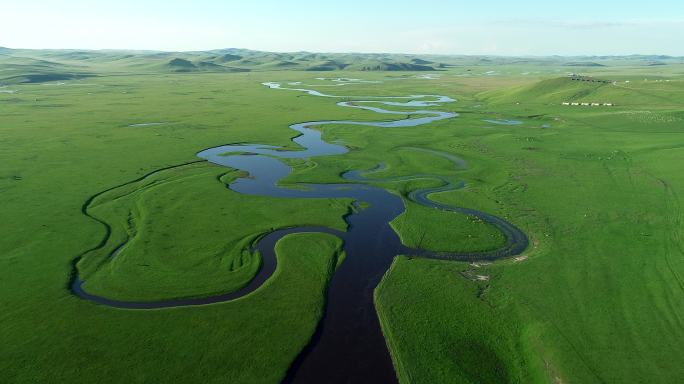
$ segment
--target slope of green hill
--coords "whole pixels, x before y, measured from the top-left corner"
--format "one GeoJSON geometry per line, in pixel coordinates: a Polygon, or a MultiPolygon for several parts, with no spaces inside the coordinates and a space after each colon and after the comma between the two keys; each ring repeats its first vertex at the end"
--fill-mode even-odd
{"type": "Polygon", "coordinates": [[[579,81],[575,81],[568,77],[554,78],[540,81],[531,85],[522,86],[511,90],[499,90],[487,92],[483,94],[484,98],[493,103],[508,103],[521,101],[539,103],[561,103],[567,101],[582,101],[596,94],[601,88],[610,87],[610,85],[605,83],[596,83],[579,81]]]}
{"type": "Polygon", "coordinates": [[[167,63],[167,67],[172,71],[177,72],[182,72],[193,71],[197,70],[197,66],[196,66],[191,62],[187,60],[179,58],[174,58],[167,63]]]}
{"type": "Polygon", "coordinates": [[[650,81],[646,80],[634,81],[622,81],[618,80],[605,82],[574,80],[570,77],[548,79],[511,89],[488,91],[480,94],[479,97],[493,105],[522,103],[529,104],[555,104],[560,105],[564,103],[610,103],[614,106],[637,107],[661,107],[681,105],[681,101],[684,97],[681,87],[674,82],[650,81]]]}

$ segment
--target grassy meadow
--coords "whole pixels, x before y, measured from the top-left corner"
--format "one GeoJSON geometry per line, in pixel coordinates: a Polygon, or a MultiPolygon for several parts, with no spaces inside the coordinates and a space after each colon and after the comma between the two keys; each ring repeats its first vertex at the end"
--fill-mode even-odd
{"type": "MultiPolygon", "coordinates": [[[[263,81],[301,81],[308,84],[326,84],[315,77],[354,77],[385,82],[321,88],[323,92],[348,96],[430,94],[447,95],[459,101],[431,109],[458,112],[461,116],[419,127],[391,129],[329,125],[322,128],[326,141],[340,140],[351,149],[346,155],[291,161],[295,171],[285,182],[339,182],[342,172],[385,164],[385,169],[365,175],[398,195],[442,183],[435,178],[388,179],[417,174],[433,174],[466,187],[430,196],[436,201],[482,210],[505,218],[527,232],[532,246],[521,256],[487,265],[398,256],[375,291],[375,303],[400,383],[545,383],[678,382],[684,375],[684,250],[681,206],[684,199],[684,65],[674,62],[648,67],[634,60],[606,61],[603,66],[564,66],[557,63],[477,62],[472,58],[452,61],[433,81],[414,77],[422,72],[378,71],[311,72],[261,66],[259,71],[158,71],[156,67],[87,69],[91,76],[50,81],[6,82],[0,91],[0,192],[2,199],[0,262],[0,383],[97,382],[277,383],[311,337],[324,309],[326,287],[340,256],[340,240],[324,234],[294,234],[278,242],[278,269],[270,281],[253,293],[234,302],[160,310],[120,310],[75,298],[68,285],[76,257],[92,250],[78,265],[89,291],[112,299],[147,300],[205,296],[240,289],[256,273],[261,261],[247,246],[270,229],[302,225],[323,225],[343,230],[352,201],[337,199],[282,199],[239,195],[225,188],[237,173],[199,160],[194,154],[207,147],[240,142],[296,147],[289,123],[318,120],[377,120],[387,118],[367,111],[336,106],[334,100],[264,87],[263,81]],[[565,72],[579,72],[610,82],[596,83],[569,80],[565,72]],[[415,148],[439,151],[465,160],[466,166],[415,148]],[[611,107],[564,106],[563,102],[613,103],[611,107]],[[516,119],[523,124],[510,126],[488,123],[486,119],[516,119]],[[111,224],[111,242],[99,247],[108,230],[98,219],[111,224]],[[111,259],[110,254],[126,240],[126,245],[111,259]]],[[[494,248],[504,240],[493,227],[465,216],[428,209],[406,200],[407,211],[391,223],[405,244],[437,250],[469,251],[494,248]]],[[[6,78],[16,79],[26,58],[15,58],[6,78]]]]}

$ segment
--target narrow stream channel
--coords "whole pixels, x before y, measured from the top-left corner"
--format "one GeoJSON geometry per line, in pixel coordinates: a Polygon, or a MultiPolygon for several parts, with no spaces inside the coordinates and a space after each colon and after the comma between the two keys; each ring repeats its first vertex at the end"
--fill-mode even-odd
{"type": "MultiPolygon", "coordinates": [[[[432,193],[462,188],[463,183],[453,184],[438,175],[413,175],[389,179],[365,178],[372,173],[360,171],[346,172],[340,184],[297,184],[295,189],[279,185],[279,181],[289,175],[293,170],[280,159],[300,159],[344,154],[349,150],[344,146],[323,141],[318,127],[328,124],[358,125],[385,128],[415,127],[436,121],[458,117],[456,113],[419,109],[454,102],[450,97],[431,95],[412,95],[396,97],[358,97],[358,101],[337,102],[340,107],[357,108],[388,115],[411,115],[403,120],[370,122],[348,121],[320,121],[293,124],[289,127],[301,134],[292,140],[303,149],[296,151],[284,151],[279,147],[257,144],[236,144],[219,146],[201,151],[196,155],[212,163],[247,172],[250,176],[237,179],[228,186],[237,193],[284,198],[349,198],[369,205],[347,216],[348,230],[343,232],[323,227],[300,227],[275,230],[261,238],[256,246],[263,258],[262,268],[247,286],[235,292],[198,299],[180,299],[151,302],[133,302],[112,300],[90,294],[84,290],[82,280],[74,277],[71,289],[79,297],[108,306],[133,309],[145,309],[200,305],[233,300],[254,291],[271,277],[276,268],[275,243],[287,234],[306,232],[324,232],[340,237],[344,242],[345,260],[335,273],[329,286],[325,313],[310,343],[294,361],[285,379],[286,383],[393,383],[397,380],[373,303],[373,291],[397,254],[404,254],[425,257],[458,260],[491,260],[519,254],[528,246],[528,239],[521,230],[501,218],[469,208],[454,207],[431,201],[428,196],[432,193]],[[431,178],[443,181],[442,187],[417,190],[409,194],[409,199],[425,206],[476,216],[496,227],[505,235],[506,241],[501,248],[489,251],[464,253],[438,252],[409,248],[403,245],[389,223],[406,209],[402,197],[368,184],[372,182],[406,180],[414,178],[431,178]],[[415,109],[398,111],[385,109],[367,104],[384,105],[415,109]]],[[[271,89],[297,91],[319,97],[342,98],[309,89],[284,87],[278,83],[263,83],[271,89]]],[[[417,148],[456,162],[462,161],[451,154],[417,148]]],[[[337,80],[336,84],[355,84],[354,79],[337,80]]]]}

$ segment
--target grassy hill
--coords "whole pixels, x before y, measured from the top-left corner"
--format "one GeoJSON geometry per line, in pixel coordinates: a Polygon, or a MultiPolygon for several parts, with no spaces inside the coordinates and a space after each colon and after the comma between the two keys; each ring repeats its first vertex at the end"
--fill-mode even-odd
{"type": "Polygon", "coordinates": [[[497,90],[483,94],[490,102],[499,103],[509,103],[524,100],[528,102],[555,104],[567,101],[578,101],[590,98],[598,93],[601,88],[611,87],[605,83],[597,83],[578,81],[574,81],[567,77],[563,77],[544,80],[537,83],[516,88],[502,91],[497,90]]]}
{"type": "Polygon", "coordinates": [[[462,70],[493,75],[505,65],[507,69],[526,73],[533,69],[546,72],[580,71],[584,73],[607,72],[619,67],[632,66],[647,69],[655,64],[662,68],[669,68],[682,63],[682,58],[663,56],[579,57],[494,57],[480,56],[343,53],[265,52],[234,48],[203,51],[179,52],[112,50],[35,50],[0,48],[0,85],[69,80],[99,75],[184,73],[193,72],[217,72],[278,71],[284,70],[293,71],[444,71],[448,69],[462,70]]]}
{"type": "Polygon", "coordinates": [[[488,91],[479,95],[490,104],[514,104],[520,102],[527,104],[555,104],[559,105],[565,102],[611,103],[620,106],[639,106],[662,107],[681,105],[680,101],[684,95],[681,88],[677,82],[665,82],[658,80],[647,80],[631,81],[631,80],[600,82],[606,78],[596,78],[597,81],[579,81],[567,76],[565,77],[546,79],[530,85],[521,86],[511,89],[488,91]]]}
{"type": "Polygon", "coordinates": [[[431,61],[404,55],[346,54],[326,54],[302,52],[288,53],[265,52],[237,49],[231,49],[191,52],[114,51],[52,50],[27,50],[3,48],[0,52],[0,84],[14,84],[76,79],[94,75],[123,74],[137,73],[142,74],[202,72],[237,72],[287,70],[304,71],[334,71],[343,70],[366,71],[433,71],[440,67],[431,61]]]}

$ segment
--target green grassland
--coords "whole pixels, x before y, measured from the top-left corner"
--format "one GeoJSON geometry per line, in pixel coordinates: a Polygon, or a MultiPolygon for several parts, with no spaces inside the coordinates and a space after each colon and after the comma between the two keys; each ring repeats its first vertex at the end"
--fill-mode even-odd
{"type": "MultiPolygon", "coordinates": [[[[27,59],[28,53],[0,57],[3,79],[64,72],[88,74],[46,81],[7,81],[0,96],[0,192],[3,198],[0,245],[0,382],[16,383],[49,382],[278,382],[313,332],[323,310],[326,285],[340,256],[340,240],[320,233],[288,236],[278,244],[278,272],[256,292],[233,302],[194,307],[142,311],[113,309],[78,299],[67,289],[75,257],[100,244],[108,230],[94,218],[111,223],[112,243],[79,263],[88,290],[110,298],[143,300],[204,296],[239,289],[256,273],[260,256],[244,248],[269,229],[308,224],[342,228],[351,201],[332,199],[282,199],[238,195],[224,187],[237,175],[228,169],[197,161],[196,151],[238,141],[295,147],[288,123],[333,119],[378,120],[376,113],[335,106],[333,100],[262,87],[262,81],[299,81],[322,84],[316,77],[343,76],[382,80],[405,78],[422,72],[344,71],[309,72],[300,67],[257,65],[256,57],[239,52],[215,53],[217,65],[251,70],[172,71],[162,67],[175,57],[147,61],[133,55],[112,60],[110,55],[58,51],[27,59]],[[109,254],[126,240],[126,246],[111,260],[109,254]],[[46,65],[50,70],[26,69],[22,65],[46,65]]],[[[376,306],[401,383],[557,382],[570,383],[641,382],[677,382],[684,374],[680,357],[684,352],[684,259],[681,219],[684,184],[684,67],[671,58],[658,58],[667,65],[647,66],[654,58],[528,60],[429,57],[431,63],[449,62],[438,80],[411,79],[322,89],[330,93],[349,95],[443,94],[459,100],[434,109],[458,112],[461,116],[420,127],[395,129],[330,125],[322,128],[326,141],[340,140],[352,150],[346,155],[291,162],[296,171],[284,182],[339,182],[343,172],[385,164],[385,169],[365,175],[379,185],[405,197],[414,189],[442,184],[437,178],[400,179],[415,174],[432,174],[466,187],[430,196],[438,202],[478,209],[506,218],[527,232],[532,245],[520,258],[478,265],[399,256],[375,292],[376,306]],[[564,77],[565,72],[580,72],[610,83],[575,82],[564,77]],[[613,102],[613,107],[562,106],[562,101],[613,102]],[[483,119],[518,119],[524,124],[504,127],[483,119]],[[430,149],[462,158],[467,166],[419,149],[430,149]]],[[[459,251],[495,248],[503,239],[491,226],[465,216],[428,209],[406,200],[407,211],[391,224],[407,245],[459,251]]],[[[209,53],[182,58],[197,66],[209,53]]],[[[325,57],[313,55],[311,62],[325,62],[325,57]]]]}
{"type": "Polygon", "coordinates": [[[463,273],[468,267],[462,263],[399,257],[376,291],[376,306],[392,352],[400,382],[423,383],[448,382],[469,383],[545,382],[536,354],[527,350],[526,338],[528,330],[511,306],[501,305],[493,306],[486,298],[488,286],[483,282],[477,283],[464,278],[463,273]]]}
{"type": "MultiPolygon", "coordinates": [[[[512,166],[504,182],[481,191],[504,205],[504,210],[531,235],[533,245],[524,261],[501,262],[491,266],[439,266],[434,262],[399,260],[377,293],[377,304],[394,351],[400,376],[407,382],[438,382],[455,373],[444,373],[445,358],[459,359],[453,343],[467,343],[459,348],[474,350],[486,358],[473,362],[470,368],[456,368],[465,382],[530,382],[535,378],[552,382],[672,382],[682,375],[678,357],[681,353],[684,267],[680,203],[682,140],[681,110],[682,88],[645,83],[649,94],[665,94],[666,100],[645,97],[640,105],[638,96],[605,85],[601,91],[620,106],[613,109],[570,109],[540,102],[537,98],[538,84],[522,90],[488,92],[477,97],[495,101],[487,106],[503,115],[553,117],[552,128],[541,129],[533,124],[496,129],[473,143],[512,166]],[[443,289],[464,292],[456,283],[445,284],[433,295],[421,295],[407,311],[403,305],[414,293],[427,291],[423,280],[453,279],[452,268],[469,277],[468,272],[490,277],[481,290],[471,287],[471,301],[443,289]],[[444,322],[452,323],[451,332],[438,336],[430,349],[421,345],[434,333],[425,334],[444,322]],[[434,265],[424,276],[416,277],[421,263],[434,265]],[[504,372],[498,377],[480,376],[487,372],[498,372],[504,372]],[[447,298],[456,298],[453,306],[446,306],[447,298]],[[470,314],[463,316],[462,307],[470,314]]],[[[458,204],[457,193],[448,193],[444,200],[458,204]]],[[[571,89],[550,88],[549,92],[576,92],[572,83],[571,89]]],[[[567,79],[539,83],[570,84],[567,79]]],[[[585,91],[594,92],[591,84],[585,91]]]]}
{"type": "MultiPolygon", "coordinates": [[[[302,206],[284,199],[273,200],[262,197],[247,198],[231,192],[216,183],[216,179],[224,174],[226,170],[204,163],[175,168],[146,178],[142,181],[101,195],[91,203],[88,213],[107,223],[119,223],[112,231],[112,239],[107,246],[96,250],[78,263],[80,277],[86,281],[83,287],[91,293],[121,300],[147,301],[174,298],[205,296],[233,291],[246,285],[256,273],[260,264],[259,254],[249,251],[249,247],[259,235],[273,229],[298,225],[322,225],[343,230],[346,224],[340,219],[348,210],[348,202],[343,200],[317,199],[302,206]],[[114,257],[110,257],[113,245],[125,244],[114,257]],[[280,218],[270,217],[273,211],[280,212],[280,218]]],[[[223,177],[224,182],[235,177],[223,177]]]]}

